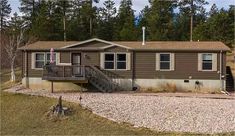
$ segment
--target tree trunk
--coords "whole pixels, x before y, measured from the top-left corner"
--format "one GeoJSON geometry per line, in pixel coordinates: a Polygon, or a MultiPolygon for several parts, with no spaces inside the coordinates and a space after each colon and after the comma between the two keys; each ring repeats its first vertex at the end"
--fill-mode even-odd
{"type": "Polygon", "coordinates": [[[15,82],[16,80],[15,74],[14,63],[14,59],[11,63],[11,82],[15,82]]]}

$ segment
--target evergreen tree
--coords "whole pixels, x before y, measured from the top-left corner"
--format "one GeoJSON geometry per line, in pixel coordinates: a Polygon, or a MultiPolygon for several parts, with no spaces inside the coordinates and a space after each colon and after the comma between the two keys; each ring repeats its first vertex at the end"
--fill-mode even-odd
{"type": "Polygon", "coordinates": [[[11,9],[10,4],[9,5],[7,0],[1,0],[0,3],[0,20],[1,26],[0,24],[1,30],[0,28],[1,32],[2,32],[2,31],[7,24],[7,18],[9,18],[9,14],[11,13],[11,9]]]}
{"type": "Polygon", "coordinates": [[[137,38],[138,40],[142,40],[142,27],[146,27],[147,28],[145,33],[146,37],[146,40],[149,40],[150,39],[149,34],[148,19],[147,21],[150,11],[150,10],[149,6],[145,6],[143,10],[141,10],[141,11],[137,18],[137,23],[138,21],[137,28],[137,38]]]}
{"type": "Polygon", "coordinates": [[[193,22],[192,27],[196,27],[199,24],[203,22],[205,22],[206,18],[205,9],[203,6],[208,4],[209,3],[204,0],[183,0],[178,3],[179,10],[180,12],[178,17],[179,23],[177,24],[180,29],[182,37],[186,39],[181,39],[184,40],[189,40],[190,34],[190,22],[191,14],[193,17],[193,22]]]}
{"type": "Polygon", "coordinates": [[[174,4],[175,4],[174,2],[170,1],[155,0],[151,2],[150,3],[149,15],[147,17],[147,23],[149,28],[148,28],[150,35],[149,35],[151,40],[171,40],[173,36],[173,18],[174,14],[173,10],[175,6],[174,4]]]}
{"type": "Polygon", "coordinates": [[[104,7],[99,10],[100,14],[99,19],[97,32],[97,36],[102,39],[108,40],[112,41],[113,39],[114,29],[116,13],[115,3],[114,2],[110,0],[106,0],[104,3],[104,7]]]}
{"type": "Polygon", "coordinates": [[[88,15],[89,17],[90,32],[90,35],[92,38],[93,34],[93,25],[95,20],[93,19],[97,16],[95,16],[97,9],[97,7],[93,7],[93,2],[98,3],[99,3],[99,0],[88,0],[89,2],[89,6],[90,4],[89,9],[90,11],[88,15]]]}
{"type": "Polygon", "coordinates": [[[117,30],[115,36],[115,40],[136,40],[137,35],[136,34],[135,25],[135,21],[134,10],[132,8],[132,0],[122,0],[120,4],[119,11],[117,19],[118,19],[117,24],[115,30],[117,30]]]}
{"type": "Polygon", "coordinates": [[[28,27],[27,31],[28,35],[37,36],[37,33],[35,31],[37,28],[37,24],[40,22],[36,22],[37,16],[39,15],[38,10],[39,12],[40,1],[42,0],[20,0],[21,6],[19,8],[22,14],[23,14],[23,18],[26,23],[27,27],[28,27]]]}
{"type": "Polygon", "coordinates": [[[57,6],[56,12],[57,10],[58,16],[62,19],[60,19],[63,23],[62,22],[63,26],[63,38],[65,42],[67,38],[66,37],[66,30],[67,32],[66,28],[67,18],[69,18],[71,14],[71,10],[72,6],[71,4],[71,0],[61,0],[56,2],[57,6]]]}
{"type": "MultiPolygon", "coordinates": [[[[81,0],[74,0],[72,4],[73,5],[72,9],[73,9],[71,18],[70,22],[68,26],[68,36],[69,40],[84,40],[88,39],[92,37],[90,31],[90,16],[89,16],[91,13],[91,7],[89,2],[81,0]]],[[[93,19],[94,22],[97,20],[93,19]]],[[[96,14],[92,15],[95,16],[96,16],[96,14]]],[[[95,9],[94,7],[93,9],[95,9]]]]}
{"type": "Polygon", "coordinates": [[[209,15],[212,16],[218,13],[218,9],[216,5],[217,4],[213,4],[211,7],[210,12],[209,10],[209,15]]]}
{"type": "Polygon", "coordinates": [[[233,29],[235,24],[234,23],[235,10],[234,6],[230,6],[229,10],[226,10],[222,9],[218,12],[214,14],[209,18],[206,22],[202,23],[195,28],[194,33],[195,37],[193,38],[196,40],[206,40],[217,41],[221,41],[227,45],[230,46],[233,44],[234,44],[234,29],[233,29]]]}

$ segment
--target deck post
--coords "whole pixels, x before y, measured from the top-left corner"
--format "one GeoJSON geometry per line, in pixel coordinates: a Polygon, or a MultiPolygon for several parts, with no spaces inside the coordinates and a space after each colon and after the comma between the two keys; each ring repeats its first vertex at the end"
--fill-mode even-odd
{"type": "Polygon", "coordinates": [[[53,93],[53,88],[54,90],[53,85],[53,81],[51,81],[51,93],[53,93]]]}
{"type": "Polygon", "coordinates": [[[83,83],[81,83],[81,90],[83,93],[83,83]]]}
{"type": "Polygon", "coordinates": [[[63,66],[63,77],[65,77],[65,66],[63,66]]]}

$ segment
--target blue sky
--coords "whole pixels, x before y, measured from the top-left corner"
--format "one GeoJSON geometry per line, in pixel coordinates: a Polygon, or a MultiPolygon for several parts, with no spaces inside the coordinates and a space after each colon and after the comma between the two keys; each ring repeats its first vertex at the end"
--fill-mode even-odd
{"type": "MultiPolygon", "coordinates": [[[[206,8],[208,11],[213,3],[215,3],[216,4],[218,8],[222,8],[223,7],[227,9],[229,6],[230,5],[235,5],[235,0],[207,0],[209,3],[210,4],[206,6],[206,8]]],[[[135,13],[137,16],[139,12],[147,5],[148,5],[148,0],[132,0],[133,2],[133,8],[136,12],[135,13]]],[[[9,0],[9,2],[11,5],[12,9],[12,13],[17,12],[19,12],[18,6],[19,8],[20,4],[19,0],[9,0]]],[[[116,6],[118,9],[119,5],[119,4],[121,0],[115,0],[116,6]]],[[[100,3],[96,5],[101,6],[102,6],[104,1],[106,0],[100,0],[100,3]]]]}

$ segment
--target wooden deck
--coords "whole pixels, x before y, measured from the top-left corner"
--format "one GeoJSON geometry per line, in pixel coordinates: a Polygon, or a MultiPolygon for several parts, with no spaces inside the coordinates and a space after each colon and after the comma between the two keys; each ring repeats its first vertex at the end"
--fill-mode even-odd
{"type": "Polygon", "coordinates": [[[88,80],[86,78],[82,77],[58,77],[60,78],[56,77],[49,77],[45,76],[41,79],[43,80],[54,81],[54,82],[58,81],[62,82],[66,82],[81,83],[88,83],[88,80]]]}
{"type": "Polygon", "coordinates": [[[59,82],[65,82],[82,83],[88,83],[88,79],[87,81],[85,70],[85,66],[60,66],[50,65],[46,65],[45,67],[44,65],[42,80],[45,80],[59,82]]]}

